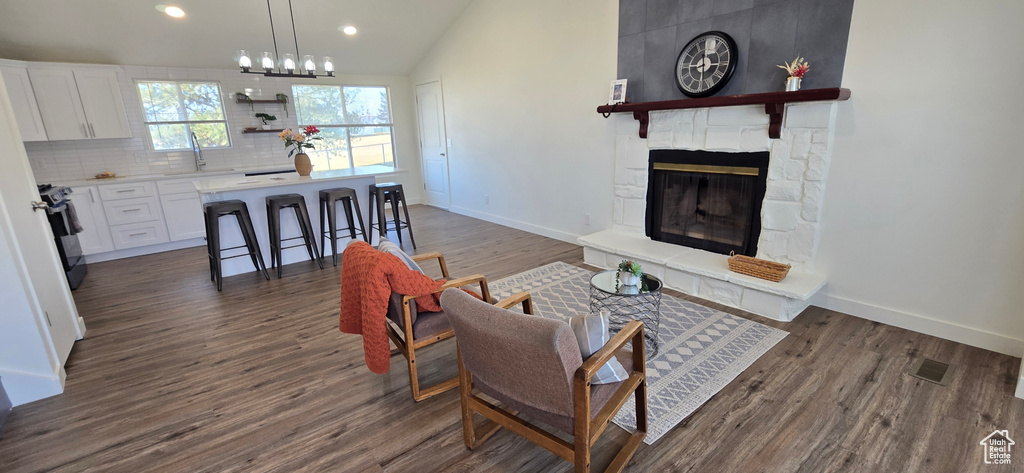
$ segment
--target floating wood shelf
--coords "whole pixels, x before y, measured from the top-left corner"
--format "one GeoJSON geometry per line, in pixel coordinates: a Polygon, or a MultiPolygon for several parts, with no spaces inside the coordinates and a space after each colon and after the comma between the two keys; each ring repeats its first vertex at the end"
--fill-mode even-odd
{"type": "Polygon", "coordinates": [[[264,133],[279,133],[283,131],[283,129],[270,129],[266,130],[260,129],[251,130],[247,129],[243,129],[242,132],[243,134],[264,133]]]}
{"type": "Polygon", "coordinates": [[[640,122],[639,137],[647,138],[650,111],[749,105],[765,105],[765,112],[770,116],[769,131],[769,138],[778,139],[781,133],[785,104],[789,103],[823,101],[845,101],[851,97],[850,89],[840,88],[827,88],[825,89],[812,89],[789,92],[777,92],[674,100],[651,102],[626,103],[611,105],[604,105],[597,107],[597,111],[603,114],[632,112],[635,119],[640,122]]]}
{"type": "MultiPolygon", "coordinates": [[[[251,102],[254,104],[281,104],[281,101],[276,99],[252,99],[251,102]]],[[[236,96],[236,103],[243,104],[247,104],[251,101],[244,98],[241,98],[236,96]]]]}

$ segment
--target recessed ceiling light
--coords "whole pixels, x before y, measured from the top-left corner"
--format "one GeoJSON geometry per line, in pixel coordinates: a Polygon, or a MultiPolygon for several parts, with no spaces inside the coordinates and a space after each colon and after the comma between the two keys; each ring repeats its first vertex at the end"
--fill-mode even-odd
{"type": "Polygon", "coordinates": [[[185,12],[181,8],[174,6],[169,6],[160,4],[162,5],[156,5],[156,9],[168,15],[175,18],[181,18],[185,16],[185,12]]]}
{"type": "Polygon", "coordinates": [[[350,26],[343,26],[338,28],[340,32],[341,31],[347,35],[354,35],[357,33],[357,29],[353,26],[348,25],[350,26]]]}

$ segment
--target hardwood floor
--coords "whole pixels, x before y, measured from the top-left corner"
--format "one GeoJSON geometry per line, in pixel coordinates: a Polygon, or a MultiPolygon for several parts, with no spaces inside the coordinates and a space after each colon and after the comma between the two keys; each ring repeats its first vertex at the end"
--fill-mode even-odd
{"type": "MultiPolygon", "coordinates": [[[[91,265],[88,277],[74,295],[88,327],[86,338],[77,342],[68,363],[66,393],[13,409],[0,440],[0,471],[346,471],[359,472],[424,471],[571,471],[570,464],[504,430],[475,452],[463,447],[457,389],[416,404],[411,399],[404,362],[394,357],[389,375],[373,375],[364,366],[360,338],[337,331],[340,268],[301,263],[285,267],[284,279],[267,281],[255,273],[226,278],[221,294],[211,282],[203,247],[91,265]]],[[[628,471],[765,472],[881,471],[904,472],[1023,471],[1024,454],[1010,466],[983,465],[980,440],[997,428],[1024,439],[1024,401],[1013,397],[1019,359],[821,309],[811,307],[791,323],[779,323],[710,303],[706,304],[791,332],[787,337],[695,413],[652,446],[641,446],[628,471]],[[945,388],[906,374],[918,355],[953,363],[953,379],[945,388]]],[[[420,252],[443,251],[453,276],[481,273],[494,280],[556,260],[582,265],[581,247],[422,206],[411,210],[420,252]]],[[[425,385],[456,375],[454,344],[450,340],[417,352],[425,385]]],[[[613,425],[595,448],[595,470],[603,467],[627,434],[613,425]]]]}

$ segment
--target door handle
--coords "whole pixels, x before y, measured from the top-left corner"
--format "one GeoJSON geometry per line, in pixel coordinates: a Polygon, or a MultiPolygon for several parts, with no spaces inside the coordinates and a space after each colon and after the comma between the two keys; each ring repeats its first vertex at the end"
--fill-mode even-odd
{"type": "Polygon", "coordinates": [[[440,156],[446,156],[446,154],[444,153],[440,153],[440,156]]]}
{"type": "Polygon", "coordinates": [[[33,211],[42,210],[47,210],[49,207],[49,205],[43,202],[32,201],[31,203],[33,211]]]}

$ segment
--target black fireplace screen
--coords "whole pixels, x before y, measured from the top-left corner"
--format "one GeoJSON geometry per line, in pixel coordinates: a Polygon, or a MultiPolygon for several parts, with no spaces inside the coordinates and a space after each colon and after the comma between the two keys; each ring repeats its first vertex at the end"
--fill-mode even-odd
{"type": "Polygon", "coordinates": [[[647,213],[647,234],[653,239],[724,254],[733,252],[755,257],[760,229],[760,213],[766,185],[768,153],[717,153],[702,151],[674,150],[651,150],[647,213]]]}

